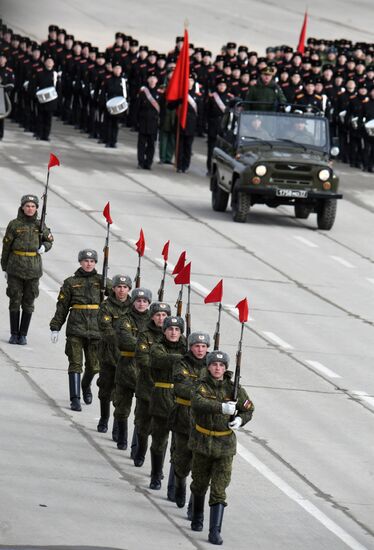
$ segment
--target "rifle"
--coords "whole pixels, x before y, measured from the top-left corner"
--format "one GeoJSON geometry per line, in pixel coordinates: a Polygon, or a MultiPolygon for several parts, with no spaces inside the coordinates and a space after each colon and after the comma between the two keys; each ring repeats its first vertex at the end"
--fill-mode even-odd
{"type": "Polygon", "coordinates": [[[100,289],[101,301],[104,301],[107,283],[108,276],[109,248],[109,231],[110,225],[111,224],[107,223],[107,232],[104,249],[103,250],[104,255],[103,262],[103,266],[100,289]]]}
{"type": "Polygon", "coordinates": [[[158,291],[158,301],[162,302],[164,299],[164,290],[166,271],[167,267],[167,263],[165,260],[164,265],[163,272],[163,276],[161,281],[159,290],[158,291]]]}
{"type": "Polygon", "coordinates": [[[140,273],[140,269],[141,255],[139,254],[138,264],[137,271],[135,277],[135,288],[139,288],[140,286],[141,280],[140,273]]]}
{"type": "Polygon", "coordinates": [[[191,287],[189,283],[188,288],[188,296],[186,312],[185,318],[186,322],[186,337],[188,338],[191,333],[191,320],[190,305],[190,301],[191,287]]]}
{"type": "MultiPolygon", "coordinates": [[[[232,401],[237,401],[238,397],[240,378],[241,361],[242,353],[242,341],[243,337],[244,323],[242,323],[240,339],[237,352],[236,355],[236,363],[234,381],[234,385],[232,397],[232,401]]],[[[230,416],[230,421],[234,420],[236,415],[235,414],[230,416]]]]}
{"type": "Polygon", "coordinates": [[[43,201],[42,213],[41,214],[39,232],[39,247],[42,246],[43,242],[43,235],[45,227],[46,212],[47,204],[48,193],[49,177],[49,168],[47,174],[47,179],[44,192],[42,197],[43,201]]]}
{"type": "Polygon", "coordinates": [[[181,289],[180,289],[176,304],[177,310],[176,314],[177,316],[181,316],[182,314],[182,310],[183,302],[182,304],[183,290],[183,285],[181,285],[181,289]]]}
{"type": "Polygon", "coordinates": [[[219,305],[218,316],[218,320],[216,326],[216,330],[214,336],[214,350],[219,350],[220,344],[220,322],[222,306],[222,304],[220,301],[219,305]]]}

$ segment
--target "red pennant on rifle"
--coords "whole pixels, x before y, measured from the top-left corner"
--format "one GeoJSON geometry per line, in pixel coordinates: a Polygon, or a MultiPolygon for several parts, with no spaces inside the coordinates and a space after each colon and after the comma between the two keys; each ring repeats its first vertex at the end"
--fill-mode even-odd
{"type": "Polygon", "coordinates": [[[168,257],[169,251],[170,240],[168,240],[165,244],[162,250],[162,255],[164,259],[165,263],[166,262],[168,261],[168,257]]]}
{"type": "Polygon", "coordinates": [[[112,224],[113,222],[110,213],[110,202],[108,202],[105,206],[103,210],[103,215],[105,218],[108,224],[112,224]]]}
{"type": "Polygon", "coordinates": [[[50,157],[48,165],[48,171],[51,167],[56,166],[60,166],[60,162],[58,158],[52,153],[50,153],[50,157]]]}
{"type": "Polygon", "coordinates": [[[208,295],[204,298],[204,303],[211,303],[222,302],[223,294],[223,280],[222,278],[219,282],[208,295]]]}
{"type": "Polygon", "coordinates": [[[184,268],[186,257],[186,251],[183,251],[180,256],[172,272],[172,275],[176,275],[184,268]]]}
{"type": "Polygon", "coordinates": [[[249,309],[247,298],[245,298],[239,302],[235,307],[238,309],[239,313],[239,320],[242,324],[248,321],[249,309]]]}
{"type": "Polygon", "coordinates": [[[140,257],[144,255],[145,247],[145,242],[143,230],[141,228],[140,233],[139,239],[136,243],[136,249],[140,257]]]}
{"type": "Polygon", "coordinates": [[[190,284],[191,266],[191,262],[190,262],[177,274],[174,280],[175,284],[182,284],[180,285],[190,284]]]}

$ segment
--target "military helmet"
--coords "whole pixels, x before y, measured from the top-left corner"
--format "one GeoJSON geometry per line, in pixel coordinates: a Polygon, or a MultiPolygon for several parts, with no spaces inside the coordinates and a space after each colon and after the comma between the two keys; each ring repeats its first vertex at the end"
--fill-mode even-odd
{"type": "Polygon", "coordinates": [[[165,332],[167,328],[174,326],[180,328],[180,329],[183,334],[185,325],[183,317],[178,316],[169,316],[164,319],[163,326],[163,332],[165,332]]]}
{"type": "Polygon", "coordinates": [[[132,303],[134,303],[136,299],[141,298],[146,299],[150,304],[152,301],[152,294],[151,290],[144,288],[136,288],[132,291],[131,298],[132,303]]]}
{"type": "Polygon", "coordinates": [[[96,263],[98,260],[98,256],[96,251],[92,249],[84,249],[80,251],[79,250],[78,259],[79,263],[80,261],[88,259],[93,259],[96,263]]]}
{"type": "Polygon", "coordinates": [[[27,202],[31,202],[35,203],[38,208],[39,204],[39,198],[35,195],[34,195],[28,194],[30,195],[26,195],[22,196],[21,201],[21,207],[25,205],[27,202]]]}
{"type": "Polygon", "coordinates": [[[163,312],[167,313],[167,317],[171,315],[171,309],[170,305],[164,302],[160,302],[158,301],[152,303],[149,310],[150,311],[150,315],[151,317],[155,314],[159,312],[163,312]]]}
{"type": "Polygon", "coordinates": [[[208,367],[212,362],[221,362],[225,364],[228,369],[230,360],[229,355],[225,352],[217,350],[215,350],[215,351],[209,352],[206,357],[206,362],[208,367]]]}
{"type": "Polygon", "coordinates": [[[117,274],[113,276],[112,281],[112,287],[113,287],[121,285],[126,285],[130,290],[132,287],[132,281],[130,276],[117,274]]]}
{"type": "Polygon", "coordinates": [[[210,345],[210,335],[204,332],[192,332],[188,337],[188,345],[189,349],[192,345],[197,344],[206,344],[208,348],[210,345]]]}

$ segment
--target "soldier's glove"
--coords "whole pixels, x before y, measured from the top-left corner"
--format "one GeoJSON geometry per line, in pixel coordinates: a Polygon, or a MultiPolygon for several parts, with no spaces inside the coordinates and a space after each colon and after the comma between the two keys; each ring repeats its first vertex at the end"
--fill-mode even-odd
{"type": "Polygon", "coordinates": [[[42,244],[38,249],[37,251],[40,255],[44,253],[45,251],[45,246],[42,244]]]}
{"type": "Polygon", "coordinates": [[[242,418],[238,416],[234,419],[235,420],[229,422],[228,425],[228,427],[232,430],[236,430],[240,428],[242,424],[242,418]]]}
{"type": "Polygon", "coordinates": [[[236,408],[236,402],[230,401],[222,403],[222,413],[226,415],[231,415],[235,414],[236,408]]]}
{"type": "Polygon", "coordinates": [[[55,344],[56,343],[58,342],[59,332],[60,331],[51,331],[51,342],[55,344]]]}

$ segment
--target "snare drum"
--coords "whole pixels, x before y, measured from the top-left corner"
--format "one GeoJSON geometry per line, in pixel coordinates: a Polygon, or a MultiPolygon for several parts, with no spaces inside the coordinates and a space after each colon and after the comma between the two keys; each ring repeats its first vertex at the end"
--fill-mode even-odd
{"type": "Polygon", "coordinates": [[[110,115],[118,115],[124,113],[127,109],[128,108],[128,104],[126,100],[123,96],[119,96],[111,99],[106,102],[106,107],[110,115]]]}
{"type": "Polygon", "coordinates": [[[38,101],[42,104],[50,102],[56,99],[57,99],[58,95],[55,87],[51,86],[53,87],[50,87],[44,88],[36,92],[36,94],[38,101]]]}
{"type": "Polygon", "coordinates": [[[374,137],[374,119],[365,123],[365,128],[366,132],[370,137],[374,137]]]}

